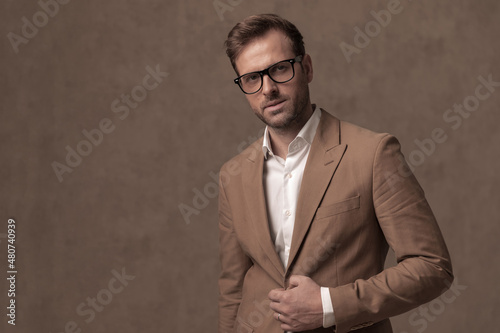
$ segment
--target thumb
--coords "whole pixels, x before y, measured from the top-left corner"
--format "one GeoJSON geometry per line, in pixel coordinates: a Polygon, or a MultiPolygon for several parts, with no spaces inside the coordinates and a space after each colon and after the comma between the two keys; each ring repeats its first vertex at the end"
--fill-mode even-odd
{"type": "Polygon", "coordinates": [[[299,285],[304,277],[305,276],[295,275],[290,276],[289,285],[288,289],[291,289],[295,287],[299,286],[299,285]]]}

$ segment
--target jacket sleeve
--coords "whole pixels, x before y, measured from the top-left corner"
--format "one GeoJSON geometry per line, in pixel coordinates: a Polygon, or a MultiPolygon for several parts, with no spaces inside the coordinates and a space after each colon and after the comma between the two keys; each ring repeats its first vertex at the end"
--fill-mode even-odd
{"type": "Polygon", "coordinates": [[[358,279],[352,283],[329,289],[335,314],[337,332],[344,333],[356,327],[366,326],[392,316],[398,315],[429,301],[443,293],[451,284],[453,277],[450,257],[440,230],[422,189],[407,165],[401,152],[399,142],[393,136],[387,135],[381,139],[374,155],[372,170],[372,190],[375,213],[381,229],[389,245],[394,251],[398,262],[396,266],[387,269],[368,279],[358,279]]]}
{"type": "Polygon", "coordinates": [[[239,305],[241,301],[243,282],[246,273],[252,264],[251,260],[244,252],[240,246],[234,230],[231,211],[229,203],[227,199],[222,178],[219,181],[219,254],[221,269],[219,277],[219,333],[226,333],[233,332],[239,305]]]}

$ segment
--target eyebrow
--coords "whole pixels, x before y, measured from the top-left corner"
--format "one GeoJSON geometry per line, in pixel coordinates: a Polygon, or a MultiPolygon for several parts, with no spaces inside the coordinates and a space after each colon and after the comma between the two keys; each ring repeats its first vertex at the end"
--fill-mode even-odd
{"type": "Polygon", "coordinates": [[[265,67],[261,69],[257,70],[249,71],[242,74],[239,74],[237,71],[237,75],[240,76],[252,73],[259,72],[260,72],[280,62],[285,61],[291,59],[289,58],[285,58],[285,59],[273,62],[265,67]]]}

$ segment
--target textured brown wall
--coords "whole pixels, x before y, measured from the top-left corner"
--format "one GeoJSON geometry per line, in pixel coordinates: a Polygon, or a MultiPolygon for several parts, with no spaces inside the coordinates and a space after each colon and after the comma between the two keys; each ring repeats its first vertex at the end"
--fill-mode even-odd
{"type": "Polygon", "coordinates": [[[212,174],[263,129],[232,80],[234,75],[221,45],[233,24],[253,13],[275,12],[293,21],[303,33],[316,72],[311,88],[313,101],[341,118],[378,131],[389,132],[400,138],[406,156],[418,164],[415,171],[435,212],[452,255],[458,286],[447,297],[425,306],[429,313],[413,311],[393,319],[395,332],[494,332],[499,322],[500,292],[498,260],[500,161],[498,156],[500,87],[496,87],[460,125],[442,119],[447,109],[466,101],[472,103],[479,76],[500,81],[499,53],[500,9],[499,1],[402,1],[390,22],[347,62],[339,45],[343,42],[354,45],[355,29],[375,20],[370,12],[388,8],[388,1],[261,1],[219,0],[230,8],[219,17],[212,1],[74,1],[59,5],[58,12],[45,20],[36,1],[5,1],[1,4],[1,110],[0,227],[1,267],[0,304],[1,332],[65,332],[121,332],[215,332],[217,311],[218,237],[212,174]],[[8,218],[14,218],[17,225],[16,326],[7,325],[6,240],[8,218]],[[66,145],[74,149],[86,138],[81,132],[99,127],[109,130],[100,143],[59,181],[52,167],[54,161],[65,165],[66,145]],[[435,128],[442,128],[448,137],[429,156],[419,153],[415,140],[428,139],[435,128]],[[18,45],[17,54],[9,39],[9,32],[22,36],[23,16],[33,23],[33,14],[41,27],[18,45]],[[179,204],[192,205],[196,190],[206,191],[212,197],[194,202],[199,208],[187,224],[179,210],[179,204]],[[147,66],[164,73],[155,89],[136,88],[148,74],[147,66]],[[132,91],[139,100],[145,91],[148,96],[126,114],[124,104],[113,101],[132,91]],[[87,298],[97,298],[106,305],[92,317],[87,298]],[[123,272],[135,279],[116,284],[112,272],[123,272]]]}

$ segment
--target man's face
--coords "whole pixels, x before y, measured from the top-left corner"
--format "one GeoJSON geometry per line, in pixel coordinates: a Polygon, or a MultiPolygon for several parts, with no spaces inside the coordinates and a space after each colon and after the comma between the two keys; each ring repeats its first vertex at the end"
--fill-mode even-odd
{"type": "MultiPolygon", "coordinates": [[[[308,85],[312,80],[313,75],[310,55],[304,55],[302,64],[294,63],[295,75],[293,79],[285,83],[277,83],[271,80],[268,75],[264,75],[262,87],[256,94],[245,95],[254,112],[265,124],[272,128],[285,130],[297,124],[301,126],[305,123],[303,118],[308,117],[306,108],[310,105],[308,85]]],[[[278,62],[296,57],[298,55],[293,53],[291,42],[282,31],[272,30],[262,36],[252,41],[245,46],[235,61],[237,69],[240,75],[251,72],[260,71],[278,62]]]]}

